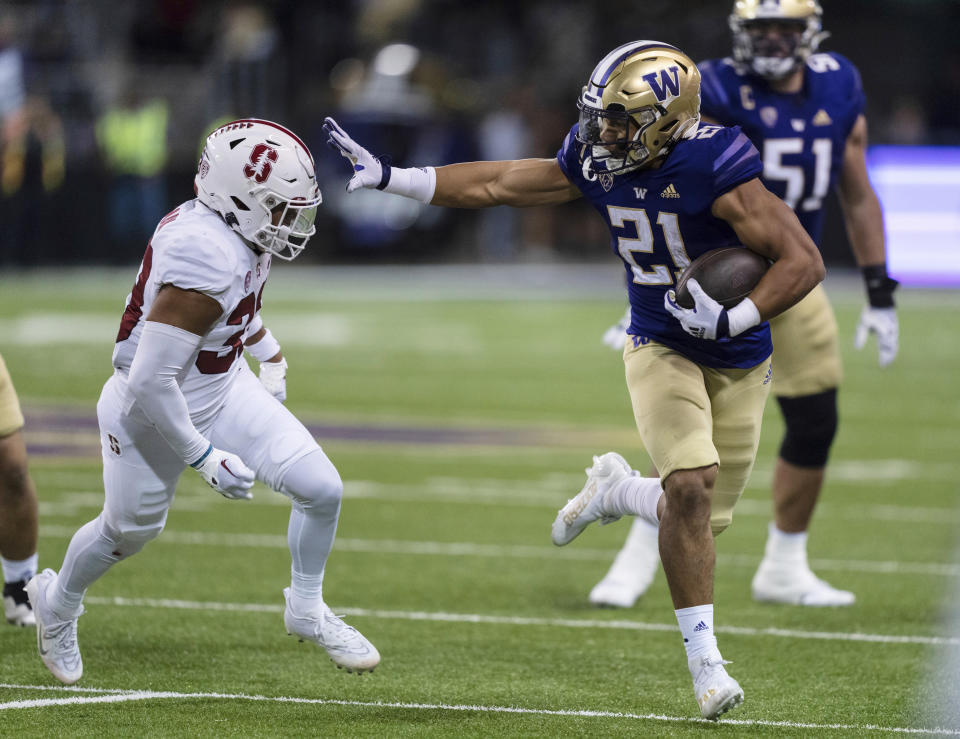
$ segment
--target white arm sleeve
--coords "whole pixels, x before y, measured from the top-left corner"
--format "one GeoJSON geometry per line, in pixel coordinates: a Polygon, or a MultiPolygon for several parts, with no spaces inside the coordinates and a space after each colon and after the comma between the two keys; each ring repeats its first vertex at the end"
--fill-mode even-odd
{"type": "Polygon", "coordinates": [[[203,456],[211,443],[201,435],[190,420],[189,411],[178,381],[195,358],[202,337],[171,325],[146,320],[128,376],[128,388],[146,415],[175,452],[186,464],[191,465],[203,456]]]}

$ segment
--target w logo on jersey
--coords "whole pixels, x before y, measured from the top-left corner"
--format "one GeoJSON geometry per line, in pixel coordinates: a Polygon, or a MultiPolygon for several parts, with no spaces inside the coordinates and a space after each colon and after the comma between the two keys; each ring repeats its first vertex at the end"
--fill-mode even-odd
{"type": "Polygon", "coordinates": [[[262,143],[255,145],[251,153],[249,162],[245,164],[243,171],[244,175],[249,178],[253,178],[257,183],[262,183],[268,178],[272,170],[272,163],[277,161],[278,157],[277,150],[262,143]]]}
{"type": "Polygon", "coordinates": [[[642,79],[647,82],[654,94],[660,102],[665,102],[679,95],[680,91],[679,78],[679,67],[675,65],[665,69],[659,70],[659,81],[657,72],[655,72],[643,75],[642,79]]]}

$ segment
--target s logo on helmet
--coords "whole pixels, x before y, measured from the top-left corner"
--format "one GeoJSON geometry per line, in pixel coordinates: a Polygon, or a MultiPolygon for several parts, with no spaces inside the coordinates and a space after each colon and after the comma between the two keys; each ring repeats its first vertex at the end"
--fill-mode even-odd
{"type": "Polygon", "coordinates": [[[262,143],[258,143],[251,152],[249,162],[244,165],[243,172],[246,177],[253,178],[255,182],[262,183],[268,178],[272,170],[272,163],[277,161],[278,157],[277,150],[262,143]]]}
{"type": "Polygon", "coordinates": [[[671,67],[659,70],[659,81],[657,72],[650,73],[642,76],[642,79],[647,82],[657,99],[661,102],[670,101],[668,100],[680,95],[679,69],[676,65],[671,67]]]}

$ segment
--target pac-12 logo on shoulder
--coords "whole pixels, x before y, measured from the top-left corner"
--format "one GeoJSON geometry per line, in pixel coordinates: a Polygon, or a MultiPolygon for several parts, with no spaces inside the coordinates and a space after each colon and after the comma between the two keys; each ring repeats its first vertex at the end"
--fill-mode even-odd
{"type": "MultiPolygon", "coordinates": [[[[244,281],[244,291],[249,290],[251,284],[252,278],[252,272],[248,270],[245,276],[244,281]]],[[[258,266],[258,274],[259,272],[259,264],[258,266]]]]}
{"type": "Polygon", "coordinates": [[[107,434],[107,437],[111,452],[118,456],[122,456],[122,450],[119,441],[115,436],[111,434],[107,434]]]}

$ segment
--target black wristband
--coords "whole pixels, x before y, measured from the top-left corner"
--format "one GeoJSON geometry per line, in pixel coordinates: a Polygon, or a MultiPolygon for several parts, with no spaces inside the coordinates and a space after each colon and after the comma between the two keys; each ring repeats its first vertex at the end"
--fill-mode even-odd
{"type": "Polygon", "coordinates": [[[867,291],[869,305],[874,308],[893,308],[895,305],[893,297],[893,292],[900,283],[896,280],[888,277],[886,263],[883,264],[866,266],[861,268],[867,291]]]}
{"type": "Polygon", "coordinates": [[[380,183],[377,185],[376,189],[383,191],[388,184],[391,176],[391,164],[392,160],[390,156],[385,155],[383,156],[375,157],[381,165],[382,171],[380,183]]]}
{"type": "Polygon", "coordinates": [[[724,308],[718,317],[718,321],[716,329],[716,339],[729,338],[729,324],[728,311],[724,308]]]}

